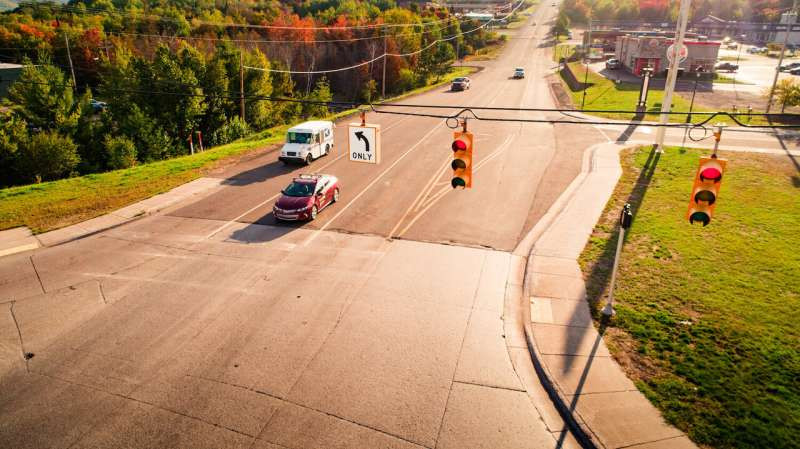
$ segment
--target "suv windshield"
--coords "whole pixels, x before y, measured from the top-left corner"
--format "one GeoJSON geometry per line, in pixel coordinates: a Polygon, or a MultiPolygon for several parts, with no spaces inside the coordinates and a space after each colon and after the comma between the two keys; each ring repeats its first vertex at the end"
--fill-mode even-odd
{"type": "Polygon", "coordinates": [[[464,82],[467,80],[464,78],[457,78],[452,81],[455,83],[459,83],[464,82]]]}
{"type": "Polygon", "coordinates": [[[311,143],[311,133],[306,133],[288,132],[288,143],[303,144],[307,144],[311,143]]]}
{"type": "Polygon", "coordinates": [[[294,182],[285,189],[283,193],[288,196],[295,197],[307,197],[312,196],[315,188],[315,184],[304,182],[294,182]]]}

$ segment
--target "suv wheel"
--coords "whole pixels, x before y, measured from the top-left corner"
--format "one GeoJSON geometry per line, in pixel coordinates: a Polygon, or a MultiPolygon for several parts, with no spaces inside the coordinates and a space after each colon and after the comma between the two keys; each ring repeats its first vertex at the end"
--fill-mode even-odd
{"type": "Polygon", "coordinates": [[[318,212],[317,206],[315,204],[312,208],[310,216],[310,220],[312,220],[312,221],[316,219],[318,212]]]}
{"type": "Polygon", "coordinates": [[[337,202],[339,198],[339,190],[340,189],[336,188],[333,195],[332,202],[337,202]]]}

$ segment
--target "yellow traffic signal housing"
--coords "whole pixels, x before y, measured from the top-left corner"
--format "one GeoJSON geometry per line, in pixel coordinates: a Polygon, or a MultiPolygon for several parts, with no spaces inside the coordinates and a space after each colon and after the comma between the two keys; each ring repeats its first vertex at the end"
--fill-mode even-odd
{"type": "Polygon", "coordinates": [[[711,157],[701,158],[698,170],[695,178],[691,196],[687,213],[687,218],[690,223],[701,222],[705,226],[710,223],[719,195],[721,184],[727,161],[713,156],[711,157]]]}
{"type": "Polygon", "coordinates": [[[473,142],[473,133],[456,131],[454,137],[452,145],[453,155],[453,161],[451,165],[453,172],[453,177],[451,183],[452,187],[472,188],[472,164],[473,142]]]}

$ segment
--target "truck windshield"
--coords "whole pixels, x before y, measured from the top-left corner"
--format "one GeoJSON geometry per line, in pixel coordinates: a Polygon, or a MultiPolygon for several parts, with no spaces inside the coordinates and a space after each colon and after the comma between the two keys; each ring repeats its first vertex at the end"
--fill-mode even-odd
{"type": "Polygon", "coordinates": [[[283,193],[288,196],[295,197],[307,197],[312,196],[315,188],[315,184],[310,183],[298,182],[294,182],[285,189],[283,193]]]}
{"type": "Polygon", "coordinates": [[[311,143],[311,133],[306,133],[288,132],[288,143],[303,144],[307,144],[311,143]]]}

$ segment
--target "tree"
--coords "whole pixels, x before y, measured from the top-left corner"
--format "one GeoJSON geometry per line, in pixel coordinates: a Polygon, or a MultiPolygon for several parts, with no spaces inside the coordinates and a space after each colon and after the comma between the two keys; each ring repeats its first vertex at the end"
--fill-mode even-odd
{"type": "Polygon", "coordinates": [[[133,167],[136,162],[136,148],[133,142],[125,136],[115,137],[107,135],[104,142],[104,148],[107,154],[107,167],[112,170],[128,168],[133,167]]]}
{"type": "Polygon", "coordinates": [[[8,97],[13,104],[12,108],[18,115],[31,125],[46,130],[60,130],[70,134],[77,124],[80,113],[79,105],[74,101],[73,86],[61,70],[51,65],[46,61],[38,66],[31,65],[27,60],[18,80],[9,88],[8,97]]]}
{"type": "Polygon", "coordinates": [[[554,36],[558,41],[559,36],[567,34],[569,30],[570,24],[570,19],[566,13],[562,10],[560,11],[554,24],[551,31],[554,36]]]}
{"type": "MultiPolygon", "coordinates": [[[[776,85],[774,91],[774,101],[782,105],[781,113],[785,111],[786,106],[796,106],[800,105],[800,82],[794,79],[780,79],[776,85]]],[[[769,97],[769,91],[765,94],[769,97]]]]}
{"type": "Polygon", "coordinates": [[[21,146],[21,150],[17,162],[18,170],[24,180],[37,182],[55,180],[70,175],[77,166],[80,160],[77,151],[77,147],[69,137],[63,136],[55,131],[48,131],[35,134],[21,146]]]}
{"type": "Polygon", "coordinates": [[[24,144],[28,137],[25,121],[18,118],[9,111],[0,111],[0,187],[10,186],[20,182],[20,176],[17,165],[20,150],[20,146],[24,144]]]}
{"type": "MultiPolygon", "coordinates": [[[[327,79],[324,77],[317,81],[314,89],[305,99],[315,102],[322,103],[330,102],[333,98],[329,83],[327,79]]],[[[321,104],[303,104],[303,117],[314,117],[321,118],[326,116],[329,111],[327,105],[321,104]]],[[[374,86],[374,80],[371,80],[374,86]]]]}

